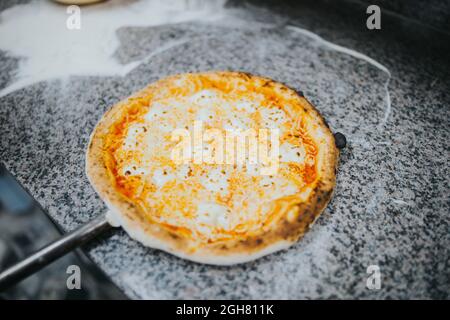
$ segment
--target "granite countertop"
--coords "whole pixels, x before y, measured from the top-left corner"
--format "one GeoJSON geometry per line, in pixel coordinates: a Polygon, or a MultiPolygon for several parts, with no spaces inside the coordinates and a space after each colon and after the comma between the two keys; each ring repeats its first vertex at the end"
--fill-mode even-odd
{"type": "MultiPolygon", "coordinates": [[[[450,298],[450,274],[449,159],[450,146],[449,51],[450,37],[447,33],[389,14],[383,15],[382,30],[370,31],[365,26],[365,6],[356,3],[320,1],[287,2],[282,6],[270,0],[258,4],[229,2],[229,18],[218,22],[191,22],[151,27],[128,27],[117,30],[121,45],[114,55],[123,65],[150,56],[123,77],[72,77],[35,83],[0,98],[0,159],[37,200],[63,230],[70,231],[105,211],[106,207],[93,190],[84,173],[84,153],[91,131],[104,112],[112,105],[148,83],[170,74],[181,72],[224,69],[241,70],[271,77],[303,92],[326,118],[333,131],[344,132],[349,144],[341,155],[335,197],[307,235],[291,248],[242,265],[219,267],[196,264],[143,246],[131,239],[121,230],[115,230],[85,248],[88,254],[130,298],[179,299],[214,299],[389,298],[450,298]],[[369,290],[366,286],[369,265],[378,265],[381,273],[381,289],[369,290]],[[309,30],[340,47],[332,46],[304,30],[309,30]],[[353,49],[375,60],[347,51],[343,47],[353,49]]],[[[7,85],[17,67],[17,58],[0,51],[1,70],[0,89],[7,85]]]]}

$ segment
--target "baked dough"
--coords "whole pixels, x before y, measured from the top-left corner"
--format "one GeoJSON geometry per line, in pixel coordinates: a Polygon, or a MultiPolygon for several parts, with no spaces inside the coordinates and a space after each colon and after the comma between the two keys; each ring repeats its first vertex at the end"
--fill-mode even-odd
{"type": "MultiPolygon", "coordinates": [[[[208,72],[175,75],[158,81],[112,107],[101,119],[92,134],[86,156],[86,171],[91,184],[110,209],[108,216],[111,222],[122,226],[131,237],[150,247],[160,249],[186,259],[206,264],[227,265],[245,262],[288,247],[299,239],[325,208],[331,197],[334,186],[339,152],[336,147],[334,137],[327,124],[317,110],[300,94],[282,84],[267,78],[239,72],[208,72]],[[239,132],[251,128],[260,136],[259,129],[278,129],[279,142],[278,169],[274,174],[261,174],[261,164],[251,164],[247,153],[243,163],[199,163],[184,157],[184,162],[174,162],[173,151],[178,142],[174,140],[173,134],[176,129],[192,130],[194,121],[201,121],[204,129],[214,129],[218,132],[239,132]]],[[[202,140],[204,149],[212,148],[215,152],[220,149],[209,140],[202,140]]],[[[225,158],[230,149],[224,148],[225,158]]],[[[270,141],[268,147],[276,145],[270,141]]]]}

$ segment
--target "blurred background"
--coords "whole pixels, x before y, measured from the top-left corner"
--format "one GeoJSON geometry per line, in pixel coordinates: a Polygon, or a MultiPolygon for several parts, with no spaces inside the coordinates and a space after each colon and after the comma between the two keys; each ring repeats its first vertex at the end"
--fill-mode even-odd
{"type": "MultiPolygon", "coordinates": [[[[57,239],[62,233],[43,210],[40,206],[14,178],[0,162],[0,270],[18,262],[45,245],[57,239]]],[[[60,259],[16,285],[0,293],[0,299],[126,299],[125,295],[113,284],[103,272],[99,270],[85,254],[79,249],[60,259]],[[76,265],[80,267],[82,282],[81,289],[69,290],[66,284],[69,274],[65,273],[70,265],[76,265]]]]}

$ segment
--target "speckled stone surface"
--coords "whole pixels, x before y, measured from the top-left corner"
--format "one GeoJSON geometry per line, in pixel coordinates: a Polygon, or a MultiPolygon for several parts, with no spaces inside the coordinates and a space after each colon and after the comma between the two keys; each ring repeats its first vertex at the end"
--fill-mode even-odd
{"type": "MultiPolygon", "coordinates": [[[[301,8],[287,3],[283,8],[269,2],[256,9],[251,4],[230,12],[233,17],[219,23],[190,23],[144,28],[122,28],[118,32],[122,45],[115,54],[120,62],[127,63],[150,55],[163,45],[168,49],[153,56],[123,77],[76,77],[39,83],[0,98],[0,159],[66,232],[105,212],[105,206],[92,189],[84,173],[84,152],[92,129],[108,107],[150,82],[176,72],[229,69],[246,71],[271,77],[303,92],[326,118],[331,128],[346,135],[349,145],[342,153],[334,199],[308,234],[290,249],[273,254],[253,262],[230,267],[214,267],[189,262],[143,246],[129,238],[123,230],[115,230],[86,248],[89,255],[130,298],[185,299],[215,299],[390,298],[450,298],[450,260],[449,171],[450,135],[449,62],[445,60],[447,38],[441,38],[442,46],[418,46],[423,41],[443,37],[422,29],[412,35],[413,27],[386,17],[383,21],[385,30],[377,33],[365,29],[365,8],[351,7],[327,8],[328,1],[303,2],[301,8]],[[306,28],[329,40],[365,53],[387,67],[392,76],[361,59],[331,50],[291,26],[306,28]],[[368,265],[379,265],[381,273],[381,290],[366,289],[368,265]],[[387,80],[392,106],[387,108],[385,87],[387,80]]],[[[1,52],[1,86],[5,86],[17,65],[17,59],[1,52]]]]}

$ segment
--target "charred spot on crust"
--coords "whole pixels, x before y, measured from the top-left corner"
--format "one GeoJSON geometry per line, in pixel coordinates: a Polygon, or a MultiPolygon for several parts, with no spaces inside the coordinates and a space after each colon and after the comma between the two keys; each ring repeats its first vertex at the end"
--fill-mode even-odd
{"type": "Polygon", "coordinates": [[[331,130],[329,125],[327,121],[326,122],[325,118],[322,117],[323,122],[326,127],[331,130]]]}
{"type": "Polygon", "coordinates": [[[323,201],[326,202],[330,199],[332,192],[332,190],[323,190],[325,191],[320,192],[317,197],[316,207],[319,206],[321,206],[323,201]]]}
{"type": "Polygon", "coordinates": [[[265,83],[261,86],[266,87],[275,87],[277,83],[273,80],[269,79],[264,79],[265,83]]]}
{"type": "Polygon", "coordinates": [[[179,237],[178,235],[171,232],[169,234],[171,238],[176,239],[180,238],[179,237]]]}
{"type": "MultiPolygon", "coordinates": [[[[256,248],[260,246],[264,243],[264,240],[261,235],[257,237],[252,237],[245,239],[241,239],[239,242],[239,244],[243,247],[250,248],[248,249],[256,248]]],[[[227,246],[226,248],[228,249],[227,246]]],[[[236,247],[238,247],[237,245],[236,247]]]]}
{"type": "Polygon", "coordinates": [[[334,134],[335,140],[335,144],[338,149],[342,149],[346,147],[347,143],[347,141],[345,135],[339,132],[337,132],[334,134]]]}
{"type": "Polygon", "coordinates": [[[296,95],[298,96],[306,99],[304,95],[303,91],[295,89],[289,86],[284,83],[279,82],[282,84],[282,88],[286,88],[291,91],[291,94],[296,95]]]}
{"type": "Polygon", "coordinates": [[[244,72],[240,72],[239,75],[244,78],[247,79],[247,80],[252,78],[252,75],[250,73],[244,72]]]}

